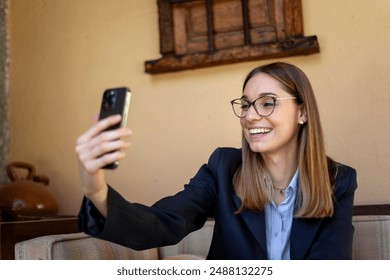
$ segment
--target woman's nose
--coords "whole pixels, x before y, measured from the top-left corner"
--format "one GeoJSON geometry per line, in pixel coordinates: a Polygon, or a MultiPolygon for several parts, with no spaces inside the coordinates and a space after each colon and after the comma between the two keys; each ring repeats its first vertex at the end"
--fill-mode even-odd
{"type": "Polygon", "coordinates": [[[245,118],[249,121],[260,120],[261,118],[261,117],[256,111],[254,107],[255,106],[250,106],[250,107],[247,112],[247,114],[245,118]]]}

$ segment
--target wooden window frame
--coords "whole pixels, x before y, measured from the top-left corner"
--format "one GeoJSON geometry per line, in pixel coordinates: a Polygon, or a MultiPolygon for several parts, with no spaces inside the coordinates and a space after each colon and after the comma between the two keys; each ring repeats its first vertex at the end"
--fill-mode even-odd
{"type": "Polygon", "coordinates": [[[154,60],[145,61],[145,72],[153,74],[172,72],[207,67],[240,62],[293,56],[314,54],[319,52],[319,44],[316,35],[305,37],[303,33],[303,24],[301,0],[264,0],[269,6],[274,7],[269,12],[268,16],[274,20],[274,24],[276,39],[272,42],[254,44],[250,42],[250,25],[248,17],[249,7],[248,2],[252,0],[235,0],[241,3],[243,24],[242,22],[244,42],[241,46],[236,46],[228,48],[218,49],[214,48],[215,40],[213,26],[212,0],[203,0],[206,7],[206,13],[208,45],[208,49],[206,50],[193,53],[178,54],[175,48],[175,37],[174,20],[174,15],[173,10],[175,5],[185,4],[191,2],[199,2],[199,0],[158,0],[160,43],[160,48],[161,58],[154,60]]]}

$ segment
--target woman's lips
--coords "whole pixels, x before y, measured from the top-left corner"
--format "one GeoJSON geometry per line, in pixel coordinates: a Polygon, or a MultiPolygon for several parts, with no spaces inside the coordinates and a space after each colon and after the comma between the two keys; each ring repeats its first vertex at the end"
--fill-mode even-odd
{"type": "Polygon", "coordinates": [[[262,135],[270,133],[273,130],[270,128],[251,128],[249,129],[248,130],[250,135],[260,135],[258,134],[262,135]]]}

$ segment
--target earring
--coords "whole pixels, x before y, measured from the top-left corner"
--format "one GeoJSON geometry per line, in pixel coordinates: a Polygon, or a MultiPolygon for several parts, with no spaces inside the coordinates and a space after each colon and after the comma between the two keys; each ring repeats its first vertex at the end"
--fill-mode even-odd
{"type": "Polygon", "coordinates": [[[300,120],[299,123],[301,125],[302,125],[306,122],[304,120],[300,120]]]}

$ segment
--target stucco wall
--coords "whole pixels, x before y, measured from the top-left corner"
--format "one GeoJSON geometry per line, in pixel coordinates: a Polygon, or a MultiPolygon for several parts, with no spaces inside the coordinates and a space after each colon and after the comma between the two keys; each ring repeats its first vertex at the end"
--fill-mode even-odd
{"type": "MultiPolygon", "coordinates": [[[[240,95],[243,78],[250,69],[267,61],[259,61],[153,76],[144,73],[144,61],[159,58],[159,43],[157,5],[155,0],[140,1],[70,0],[31,0],[27,1],[11,0],[9,5],[10,21],[10,78],[9,82],[10,160],[22,160],[35,164],[39,172],[48,175],[51,180],[50,189],[59,200],[62,214],[76,214],[82,197],[74,149],[76,139],[91,123],[99,108],[101,94],[105,88],[121,85],[132,87],[133,95],[128,125],[133,131],[132,145],[118,170],[107,173],[108,181],[129,199],[149,204],[161,197],[178,191],[207,159],[210,153],[218,146],[240,146],[240,129],[238,120],[232,114],[229,101],[240,95]]],[[[358,172],[359,188],[356,194],[356,203],[390,203],[390,149],[388,142],[390,135],[390,95],[388,86],[390,73],[390,20],[390,0],[335,0],[319,1],[303,0],[305,35],[318,35],[321,52],[315,55],[282,59],[300,66],[310,78],[318,98],[329,156],[356,168],[358,172]]]]}

